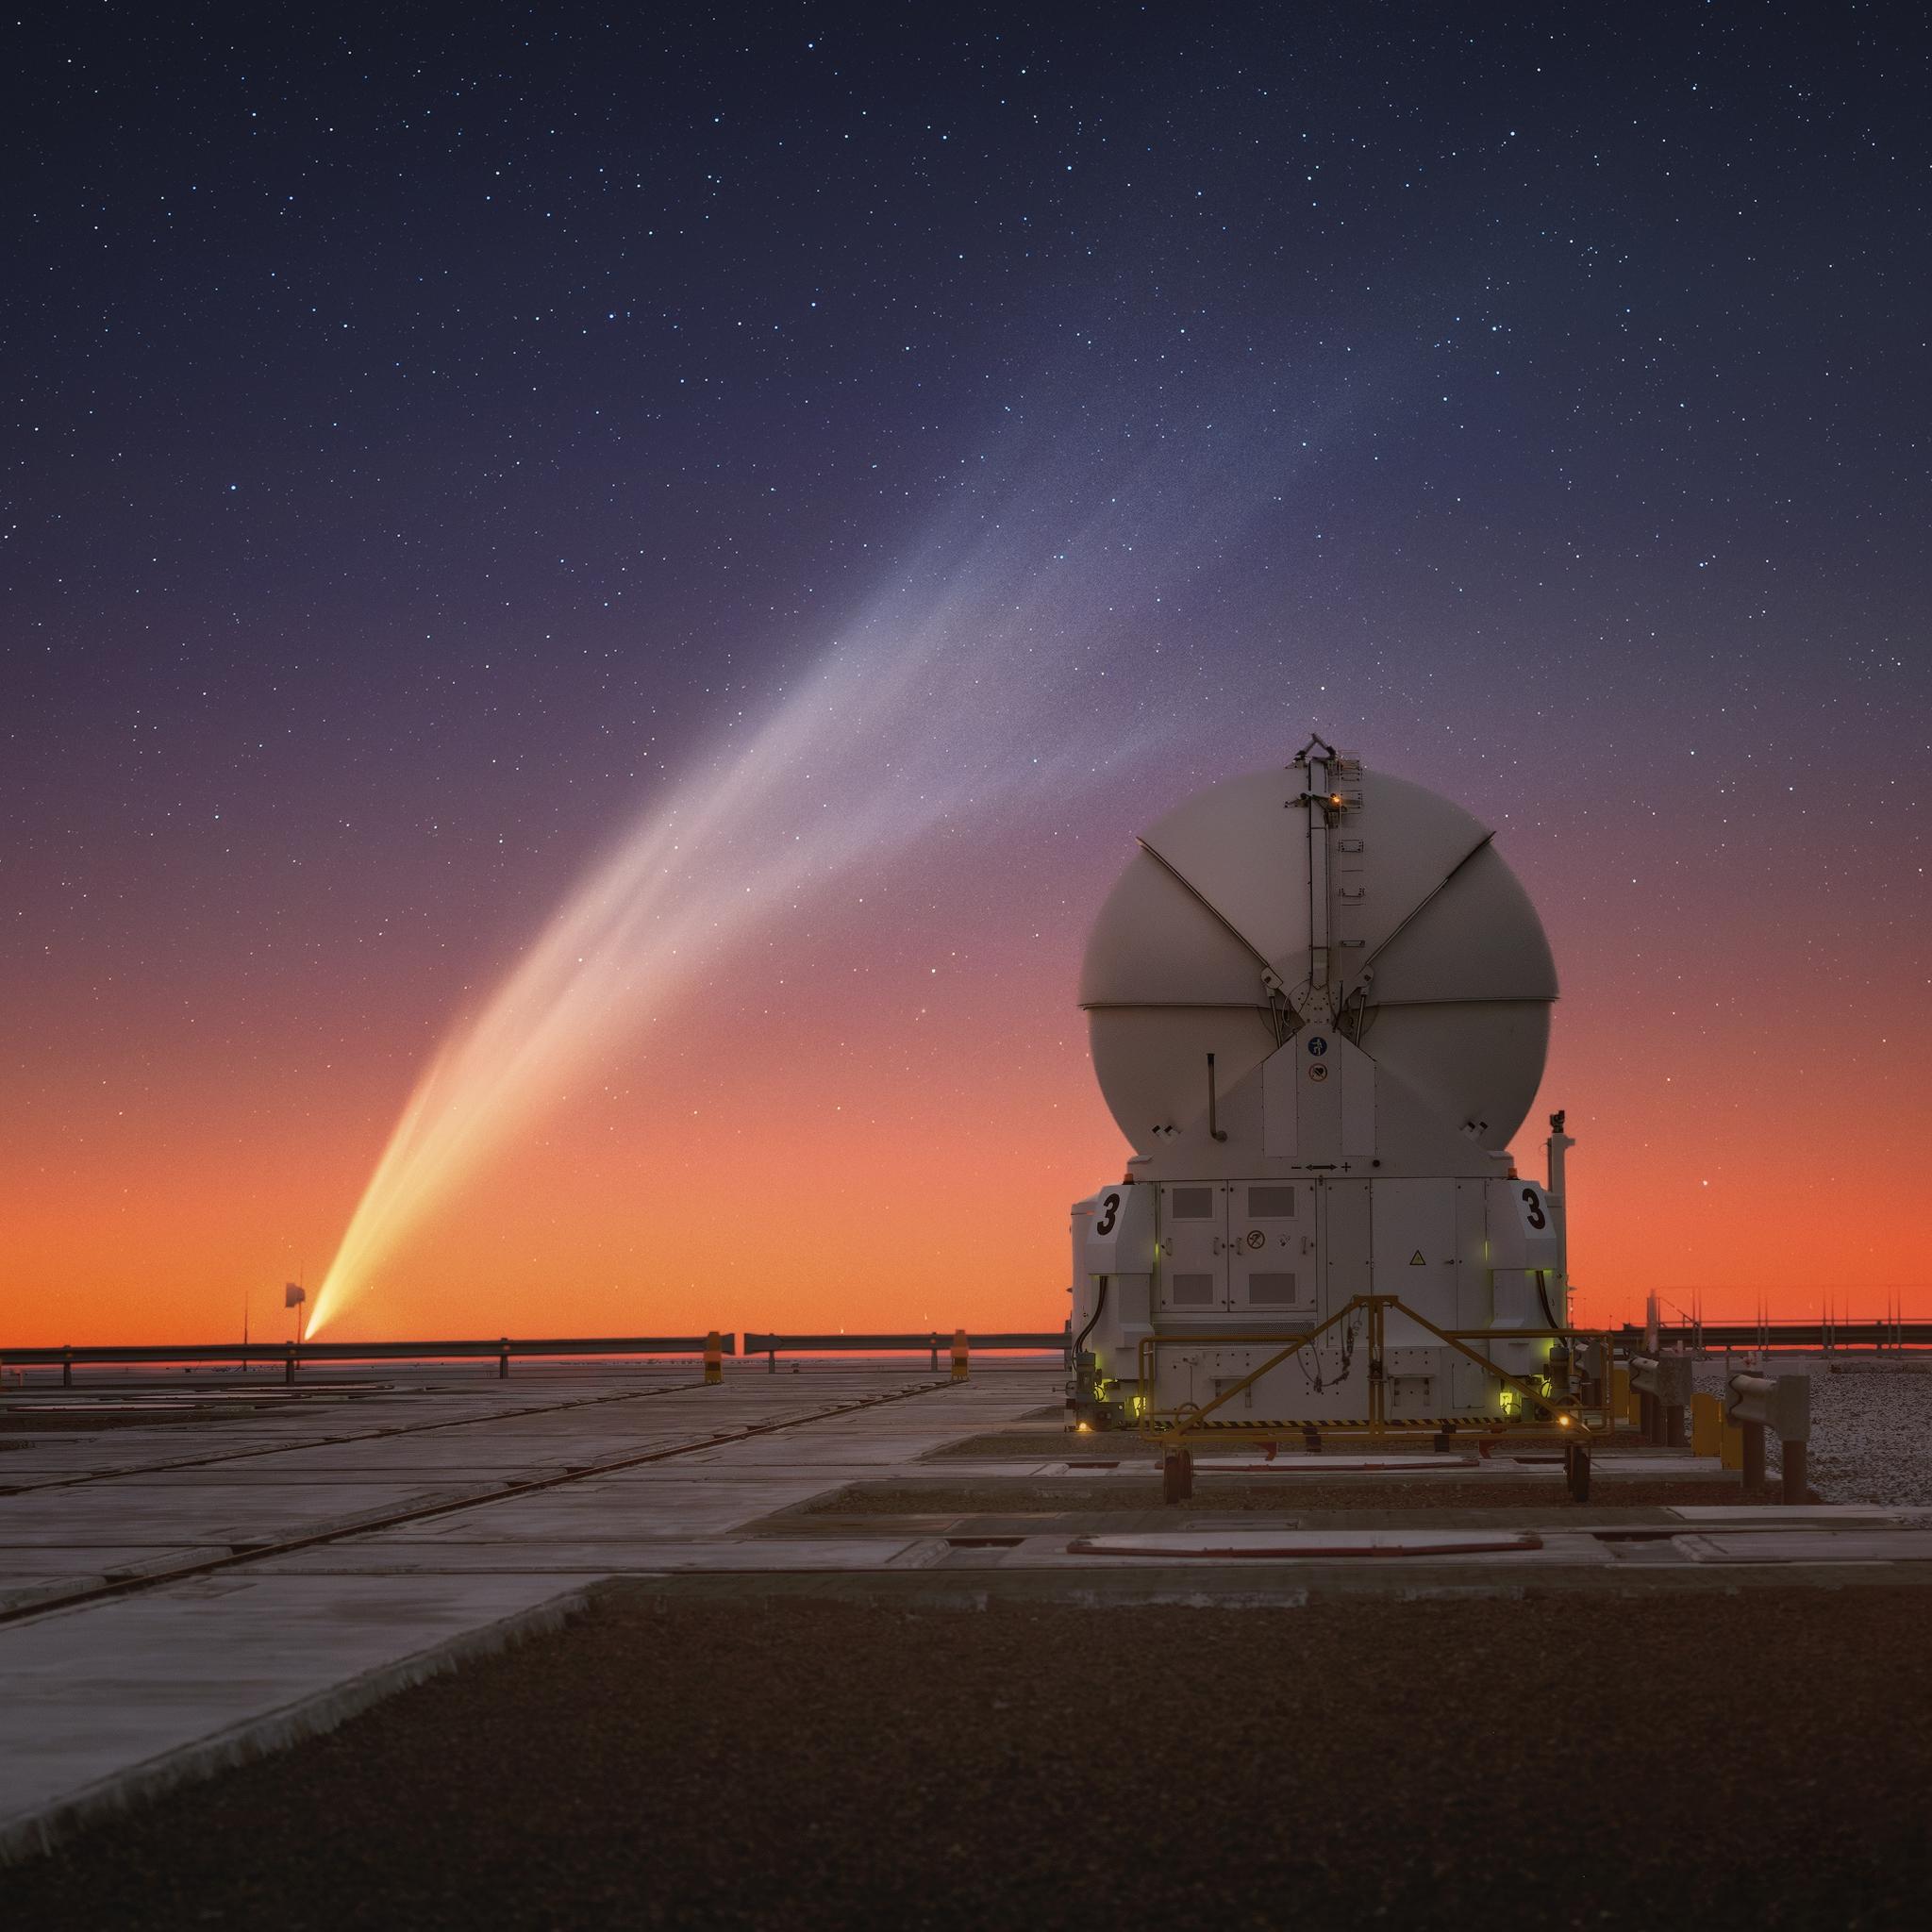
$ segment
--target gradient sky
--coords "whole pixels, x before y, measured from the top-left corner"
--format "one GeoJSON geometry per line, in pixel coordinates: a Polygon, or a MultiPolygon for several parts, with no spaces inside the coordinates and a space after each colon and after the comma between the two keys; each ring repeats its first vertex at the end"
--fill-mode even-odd
{"type": "Polygon", "coordinates": [[[1607,10],[1341,7],[742,10],[690,26],[546,9],[258,9],[195,25],[143,8],[81,7],[8,28],[6,515],[0,546],[0,1341],[201,1340],[287,1329],[278,1284],[322,1277],[417,1085],[592,874],[707,797],[730,818],[658,891],[693,942],[638,970],[331,1327],[342,1336],[1059,1324],[1067,1211],[1125,1156],[1091,1082],[1074,981],[1089,922],[1145,823],[1202,783],[1291,756],[1309,731],[1451,794],[1491,824],[1544,913],[1564,985],[1545,1092],[1516,1145],[1532,1166],[1548,1108],[1569,1108],[1578,1312],[1622,1318],[1654,1287],[1718,1311],[1932,1308],[1923,1210],[1932,1143],[1932,922],[1927,904],[1927,41],[1900,10],[1711,5],[1607,10]]]}

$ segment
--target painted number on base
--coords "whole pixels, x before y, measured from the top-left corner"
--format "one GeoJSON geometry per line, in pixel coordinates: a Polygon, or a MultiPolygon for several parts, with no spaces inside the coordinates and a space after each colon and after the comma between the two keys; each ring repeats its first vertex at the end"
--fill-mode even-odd
{"type": "Polygon", "coordinates": [[[1550,1217],[1548,1204],[1541,1189],[1526,1183],[1518,1183],[1518,1207],[1526,1233],[1532,1237],[1548,1235],[1550,1231],[1550,1217]]]}

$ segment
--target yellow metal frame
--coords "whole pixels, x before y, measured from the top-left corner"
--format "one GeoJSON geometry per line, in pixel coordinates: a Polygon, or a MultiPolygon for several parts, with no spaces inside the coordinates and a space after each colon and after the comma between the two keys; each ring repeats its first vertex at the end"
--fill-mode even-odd
{"type": "Polygon", "coordinates": [[[1443,1329],[1391,1293],[1357,1295],[1315,1327],[1295,1337],[1227,1333],[1154,1334],[1139,1341],[1137,1423],[1140,1433],[1177,1448],[1192,1437],[1209,1434],[1219,1440],[1252,1440],[1309,1428],[1324,1435],[1364,1436],[1371,1440],[1440,1433],[1574,1441],[1609,1432],[1615,1427],[1608,1370],[1612,1339],[1609,1332],[1557,1327],[1535,1329],[1443,1329]],[[1300,1422],[1210,1422],[1216,1411],[1276,1367],[1359,1311],[1366,1315],[1368,1417],[1300,1422]],[[1478,1366],[1522,1401],[1523,1415],[1416,1420],[1388,1417],[1385,1388],[1386,1324],[1390,1312],[1400,1313],[1478,1366]],[[1274,1353],[1204,1406],[1191,1403],[1165,1411],[1154,1408],[1158,1350],[1177,1346],[1236,1347],[1275,1346],[1274,1353]],[[1598,1344],[1606,1370],[1596,1404],[1586,1405],[1572,1391],[1554,1393],[1467,1344],[1474,1339],[1492,1342],[1546,1340],[1598,1344]]]}

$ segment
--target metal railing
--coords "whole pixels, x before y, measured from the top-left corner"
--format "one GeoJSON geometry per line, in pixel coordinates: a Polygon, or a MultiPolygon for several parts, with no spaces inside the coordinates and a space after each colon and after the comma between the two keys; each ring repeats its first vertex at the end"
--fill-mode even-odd
{"type": "MultiPolygon", "coordinates": [[[[302,1365],[444,1360],[494,1359],[507,1377],[510,1358],[706,1356],[714,1370],[723,1356],[765,1354],[771,1370],[780,1354],[855,1355],[926,1352],[934,1371],[961,1331],[947,1329],[889,1334],[785,1334],[713,1332],[696,1336],[541,1339],[516,1338],[347,1342],[328,1341],[170,1344],[103,1344],[0,1347],[0,1369],[59,1367],[63,1386],[72,1387],[76,1366],[233,1364],[242,1368],[281,1368],[288,1382],[302,1365]]],[[[975,1350],[1045,1352],[1068,1359],[1069,1331],[971,1333],[970,1343],[975,1350]]]]}
{"type": "Polygon", "coordinates": [[[741,1339],[741,1353],[747,1357],[765,1353],[769,1371],[774,1372],[777,1357],[789,1354],[844,1355],[928,1352],[932,1370],[937,1373],[941,1350],[953,1347],[956,1334],[964,1332],[973,1349],[1054,1352],[1066,1358],[1070,1344],[1069,1330],[989,1333],[948,1329],[911,1334],[873,1334],[801,1335],[745,1332],[741,1339]]]}
{"type": "MultiPolygon", "coordinates": [[[[1890,1317],[1867,1322],[1829,1318],[1813,1321],[1690,1322],[1658,1324],[1659,1341],[1694,1350],[1778,1348],[1899,1350],[1932,1346],[1932,1322],[1890,1317]]],[[[1641,1348],[1646,1329],[1640,1324],[1626,1324],[1618,1331],[1620,1346],[1641,1348]]]]}
{"type": "Polygon", "coordinates": [[[1692,1401],[1693,1358],[1685,1355],[1631,1357],[1628,1367],[1628,1387],[1637,1399],[1637,1422],[1646,1442],[1656,1446],[1687,1447],[1686,1414],[1692,1401]]]}
{"type": "Polygon", "coordinates": [[[1809,1377],[1804,1374],[1766,1375],[1746,1372],[1729,1376],[1723,1420],[1739,1433],[1739,1458],[1746,1490],[1762,1487],[1766,1479],[1766,1430],[1774,1430],[1781,1444],[1781,1499],[1790,1505],[1809,1501],[1807,1479],[1810,1427],[1809,1377]]]}
{"type": "Polygon", "coordinates": [[[170,1365],[219,1363],[284,1368],[284,1381],[291,1381],[299,1365],[308,1364],[495,1358],[504,1376],[510,1357],[536,1358],[675,1356],[736,1353],[732,1335],[714,1332],[709,1335],[675,1337],[461,1340],[407,1341],[179,1344],[104,1344],[0,1348],[0,1368],[59,1366],[63,1387],[73,1387],[73,1369],[78,1365],[170,1365]]]}

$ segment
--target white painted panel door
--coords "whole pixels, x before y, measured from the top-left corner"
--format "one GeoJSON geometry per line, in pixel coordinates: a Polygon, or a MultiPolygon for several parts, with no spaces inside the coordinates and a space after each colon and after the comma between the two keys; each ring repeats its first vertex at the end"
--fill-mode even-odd
{"type": "Polygon", "coordinates": [[[1248,1180],[1230,1184],[1227,1209],[1228,1241],[1228,1305],[1231,1310],[1264,1321],[1314,1312],[1319,1279],[1316,1237],[1315,1190],[1310,1183],[1248,1180]]]}
{"type": "Polygon", "coordinates": [[[1188,1318],[1209,1318],[1224,1312],[1227,1299],[1226,1186],[1220,1182],[1163,1184],[1161,1191],[1161,1223],[1158,1301],[1162,1315],[1176,1318],[1178,1326],[1188,1318]]]}

